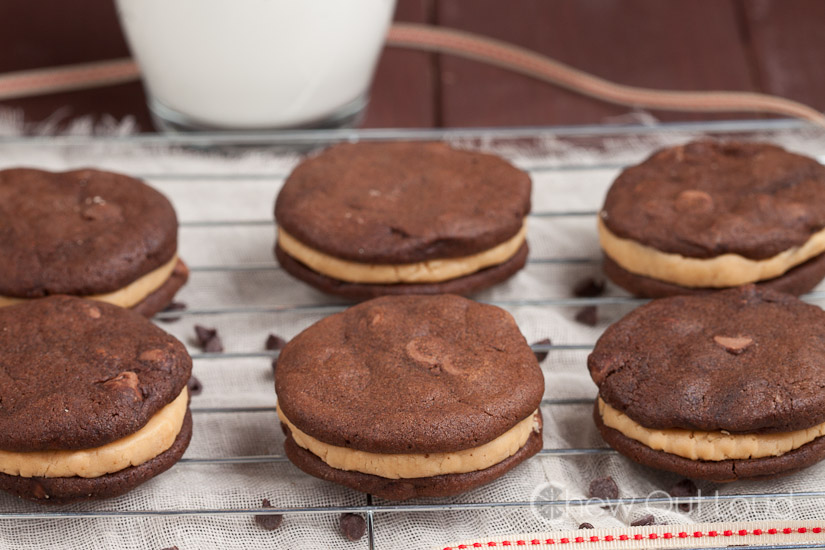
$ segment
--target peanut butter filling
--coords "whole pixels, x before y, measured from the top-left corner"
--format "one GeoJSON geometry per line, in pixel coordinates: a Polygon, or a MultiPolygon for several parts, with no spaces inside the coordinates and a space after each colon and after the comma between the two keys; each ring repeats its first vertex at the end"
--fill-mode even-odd
{"type": "Polygon", "coordinates": [[[145,426],[131,435],[93,449],[22,452],[0,451],[0,472],[9,475],[25,477],[45,477],[52,478],[72,477],[95,478],[145,463],[169,449],[176,439],[182,428],[188,405],[188,393],[185,387],[177,398],[152,416],[145,426]]]}
{"type": "Polygon", "coordinates": [[[435,283],[453,279],[474,273],[488,267],[504,263],[515,255],[526,239],[526,225],[523,225],[516,235],[504,242],[490,249],[472,255],[456,258],[438,259],[406,264],[370,264],[343,260],[314,249],[300,242],[279,227],[278,232],[278,244],[289,255],[315,271],[338,280],[355,283],[378,284],[421,283],[435,283]]]}
{"type": "MultiPolygon", "coordinates": [[[[125,308],[130,308],[143,300],[164,284],[171,276],[178,261],[176,254],[169,262],[144,275],[127,286],[109,293],[86,296],[84,298],[105,302],[125,308]]],[[[0,296],[0,307],[3,307],[26,301],[26,298],[0,296]]]]}
{"type": "Polygon", "coordinates": [[[731,434],[724,431],[713,432],[678,429],[652,429],[643,427],[599,398],[598,401],[599,413],[605,425],[650,448],[692,460],[719,461],[732,459],[745,460],[779,456],[802,446],[825,434],[825,423],[808,428],[791,432],[762,434],[731,434]]]}
{"type": "Polygon", "coordinates": [[[624,269],[633,273],[653,278],[686,287],[702,287],[719,288],[736,286],[769,279],[780,276],[792,268],[803,263],[825,251],[825,229],[813,234],[803,245],[791,248],[765,260],[754,260],[730,253],[706,259],[685,257],[679,254],[663,252],[632,240],[619,237],[609,231],[600,217],[597,222],[600,244],[605,253],[624,269]]]}
{"type": "Polygon", "coordinates": [[[525,445],[532,432],[540,429],[539,411],[533,413],[497,438],[479,447],[449,453],[401,454],[373,453],[326,444],[299,430],[285,416],[278,406],[277,412],[281,421],[289,427],[291,435],[296,444],[315,455],[332,468],[348,471],[354,471],[390,479],[420,478],[448,474],[458,474],[482,470],[499,463],[513,455],[525,445]]]}

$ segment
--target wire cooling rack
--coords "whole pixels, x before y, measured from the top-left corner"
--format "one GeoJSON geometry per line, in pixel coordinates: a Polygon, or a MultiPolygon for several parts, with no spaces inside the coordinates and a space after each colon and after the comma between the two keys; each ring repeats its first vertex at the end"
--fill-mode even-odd
{"type": "MultiPolygon", "coordinates": [[[[191,280],[177,298],[187,303],[187,310],[159,314],[155,321],[187,344],[204,391],[190,402],[195,423],[193,442],[183,459],[169,471],[121,498],[59,507],[43,507],[0,495],[0,548],[297,548],[434,548],[472,537],[576,528],[584,520],[602,528],[626,525],[641,514],[652,513],[660,524],[739,519],[825,519],[825,467],[816,467],[779,481],[718,486],[700,483],[701,495],[673,500],[662,491],[680,478],[634,465],[603,445],[590,418],[595,389],[586,373],[585,358],[603,329],[641,302],[610,285],[602,297],[574,298],[571,288],[583,277],[601,277],[594,223],[605,190],[621,168],[646,156],[655,148],[707,134],[773,141],[821,159],[825,149],[825,136],[794,121],[777,120],[633,127],[524,128],[429,131],[294,132],[276,135],[141,136],[114,138],[11,138],[0,141],[0,166],[26,165],[57,170],[89,165],[139,175],[172,199],[181,219],[179,254],[191,266],[191,280]],[[356,140],[440,139],[465,147],[497,151],[530,173],[534,182],[533,211],[528,221],[531,256],[525,269],[510,281],[474,297],[510,310],[531,343],[549,337],[553,344],[533,344],[533,350],[550,354],[542,364],[548,388],[541,406],[545,422],[544,447],[539,455],[490,485],[456,497],[393,503],[329,484],[301,473],[283,457],[270,362],[279,354],[263,349],[267,333],[290,338],[325,315],[344,309],[345,302],[321,294],[284,274],[272,257],[275,232],[271,211],[278,188],[303,152],[332,142],[356,140]],[[192,338],[195,323],[219,328],[227,352],[200,353],[192,338]],[[587,498],[588,481],[610,474],[619,484],[621,497],[595,504],[587,498]],[[368,529],[361,541],[347,541],[336,528],[341,513],[362,514],[368,529]],[[283,514],[282,527],[270,533],[255,525],[254,515],[283,514]],[[594,328],[574,321],[578,309],[596,305],[600,320],[594,328]],[[263,497],[274,507],[262,508],[263,497]]],[[[825,290],[816,290],[804,298],[815,303],[825,302],[825,290]]]]}

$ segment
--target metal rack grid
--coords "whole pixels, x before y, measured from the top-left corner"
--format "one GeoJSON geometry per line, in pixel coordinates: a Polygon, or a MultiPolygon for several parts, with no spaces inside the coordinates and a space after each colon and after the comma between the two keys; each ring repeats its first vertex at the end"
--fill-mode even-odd
{"type": "MultiPolygon", "coordinates": [[[[54,147],[75,151],[71,163],[95,164],[97,147],[194,147],[199,152],[247,151],[249,147],[265,148],[327,143],[356,139],[442,139],[479,141],[535,139],[548,136],[573,141],[609,136],[639,136],[669,132],[675,135],[700,133],[743,134],[806,130],[794,121],[745,121],[726,123],[667,125],[660,127],[603,127],[429,131],[299,132],[276,136],[150,136],[102,140],[93,138],[17,138],[0,141],[0,151],[24,151],[30,148],[54,147]],[[88,153],[76,154],[84,148],[90,148],[88,153]]],[[[542,507],[573,509],[593,505],[588,499],[578,498],[556,500],[528,499],[492,501],[451,500],[402,503],[375,502],[368,494],[357,503],[345,505],[302,506],[277,505],[273,509],[254,506],[200,507],[196,506],[171,509],[110,509],[93,503],[74,508],[16,509],[8,499],[0,500],[0,520],[75,520],[87,518],[144,518],[194,516],[239,516],[247,518],[253,515],[282,514],[286,516],[336,515],[347,511],[366,515],[368,531],[361,547],[383,548],[377,536],[380,525],[379,514],[467,512],[489,509],[520,509],[542,507]]],[[[248,316],[312,315],[318,318],[345,308],[341,301],[321,299],[310,303],[262,305],[254,304],[215,307],[193,302],[186,311],[158,314],[158,322],[183,317],[176,325],[196,323],[199,318],[236,320],[248,316]]],[[[607,501],[601,504],[612,506],[653,505],[681,503],[698,504],[711,501],[762,501],[780,498],[820,501],[825,498],[825,490],[811,490],[803,492],[750,492],[671,499],[635,496],[607,501]]],[[[619,306],[632,307],[643,301],[616,292],[611,295],[592,298],[551,297],[543,298],[493,299],[488,302],[506,308],[573,308],[591,305],[602,307],[619,306]]],[[[197,172],[184,171],[135,173],[154,184],[166,182],[231,182],[240,180],[270,182],[284,179],[287,171],[197,172]]],[[[223,230],[254,228],[275,231],[272,218],[234,218],[230,214],[218,219],[183,219],[180,231],[223,230]]],[[[285,463],[287,459],[280,453],[203,457],[191,457],[188,453],[175,468],[214,465],[236,466],[285,463]]],[[[277,272],[279,267],[273,260],[236,263],[199,263],[191,265],[191,286],[203,275],[277,272]]],[[[591,170],[617,170],[630,162],[555,162],[539,157],[523,166],[533,175],[591,170]]],[[[197,397],[191,400],[196,429],[200,420],[215,415],[269,414],[275,423],[275,407],[271,405],[199,406],[197,397]]],[[[250,360],[269,361],[279,353],[253,350],[230,351],[226,353],[202,353],[192,350],[196,375],[199,366],[215,361],[250,360]]],[[[541,461],[548,457],[597,457],[614,455],[615,451],[604,446],[558,447],[544,447],[534,460],[541,461]]],[[[595,269],[600,260],[598,256],[539,257],[528,259],[528,265],[579,266],[595,269]]],[[[551,209],[541,206],[529,216],[534,220],[543,219],[576,218],[593,221],[596,209],[551,209]]],[[[552,355],[568,351],[586,352],[593,348],[593,341],[533,345],[534,351],[546,351],[552,355]]],[[[543,399],[542,410],[546,413],[550,408],[593,405],[592,397],[556,398],[543,399]]],[[[821,290],[806,295],[805,299],[816,302],[825,300],[825,291],[821,290]]],[[[445,532],[440,542],[445,544],[454,538],[445,532]]],[[[545,372],[552,376],[552,367],[545,367],[545,372]]],[[[818,549],[825,545],[809,545],[818,549]]]]}

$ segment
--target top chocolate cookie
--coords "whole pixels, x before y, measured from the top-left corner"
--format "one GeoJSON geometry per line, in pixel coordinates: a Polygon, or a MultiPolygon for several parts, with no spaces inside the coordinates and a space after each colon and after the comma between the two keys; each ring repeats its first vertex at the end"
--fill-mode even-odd
{"type": "Polygon", "coordinates": [[[288,178],[277,199],[275,213],[278,225],[302,243],[337,258],[371,264],[401,264],[441,258],[461,257],[487,250],[513,237],[519,232],[530,209],[531,182],[526,174],[497,156],[454,149],[443,143],[364,143],[337,145],[302,163],[288,178]]]}
{"type": "Polygon", "coordinates": [[[30,169],[0,170],[0,296],[30,298],[54,294],[93,295],[115,291],[170,261],[177,251],[177,219],[174,209],[164,196],[139,180],[124,175],[88,169],[59,173],[30,169]]]}
{"type": "Polygon", "coordinates": [[[152,416],[181,393],[191,374],[191,360],[183,344],[135,312],[105,303],[64,296],[53,296],[0,309],[0,449],[20,452],[95,448],[130,435],[145,425],[152,416]]]}
{"type": "Polygon", "coordinates": [[[756,260],[766,259],[804,243],[815,233],[825,228],[825,167],[813,159],[788,152],[779,147],[758,143],[722,143],[701,141],[659,151],[645,161],[622,172],[609,190],[601,214],[602,223],[616,236],[632,240],[660,251],[695,258],[709,258],[729,253],[756,260]]]}
{"type": "Polygon", "coordinates": [[[733,433],[765,433],[788,432],[813,426],[825,421],[825,393],[821,388],[825,379],[825,312],[792,296],[751,285],[700,296],[680,296],[656,300],[638,308],[607,329],[588,358],[588,367],[603,401],[648,429],[678,428],[713,432],[723,430],[733,433]]]}
{"type": "Polygon", "coordinates": [[[281,352],[276,373],[276,388],[280,410],[301,430],[327,444],[375,453],[405,453],[452,452],[480,446],[501,435],[537,410],[543,394],[544,379],[535,357],[512,317],[505,310],[451,295],[432,296],[398,296],[373,299],[321,320],[294,338],[281,352]]]}

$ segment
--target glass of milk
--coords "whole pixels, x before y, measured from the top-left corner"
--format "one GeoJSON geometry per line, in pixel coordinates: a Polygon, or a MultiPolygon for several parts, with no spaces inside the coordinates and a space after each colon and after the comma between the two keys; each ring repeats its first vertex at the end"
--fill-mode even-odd
{"type": "Polygon", "coordinates": [[[350,126],[358,123],[368,101],[368,93],[373,74],[394,9],[395,0],[116,0],[121,22],[133,54],[141,69],[151,111],[157,125],[167,131],[196,130],[258,130],[296,128],[326,128],[350,126]]]}

